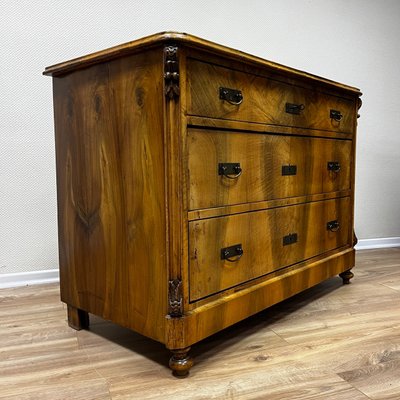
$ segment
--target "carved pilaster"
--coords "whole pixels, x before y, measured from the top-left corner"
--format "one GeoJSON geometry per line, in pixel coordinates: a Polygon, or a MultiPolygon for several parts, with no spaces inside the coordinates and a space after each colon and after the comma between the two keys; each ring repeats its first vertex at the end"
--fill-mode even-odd
{"type": "MultiPolygon", "coordinates": [[[[362,101],[361,98],[358,98],[357,109],[359,111],[362,105],[362,101]]],[[[359,112],[358,114],[357,112],[357,118],[361,117],[360,116],[359,112]]]]}
{"type": "Polygon", "coordinates": [[[354,230],[353,231],[353,247],[356,246],[357,242],[358,244],[358,239],[354,230]]]}
{"type": "Polygon", "coordinates": [[[182,285],[182,281],[179,279],[169,280],[169,290],[168,294],[169,314],[172,317],[181,317],[183,314],[183,302],[182,285]]]}
{"type": "Polygon", "coordinates": [[[178,52],[178,47],[170,45],[164,48],[164,70],[165,90],[165,94],[168,99],[173,99],[179,96],[180,92],[179,83],[179,75],[178,52]]]}

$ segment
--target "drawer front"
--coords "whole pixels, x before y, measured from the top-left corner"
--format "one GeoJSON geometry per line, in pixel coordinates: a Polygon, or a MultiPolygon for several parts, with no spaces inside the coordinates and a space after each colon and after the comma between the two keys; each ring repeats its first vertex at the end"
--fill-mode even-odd
{"type": "Polygon", "coordinates": [[[291,197],[350,189],[350,163],[352,142],[347,140],[271,135],[267,134],[253,134],[213,131],[198,129],[188,129],[189,197],[190,210],[291,197]],[[235,172],[235,165],[241,168],[235,172]],[[227,170],[220,170],[226,166],[227,170]]]}
{"type": "Polygon", "coordinates": [[[292,85],[195,60],[188,58],[188,114],[192,115],[270,124],[332,131],[351,134],[353,130],[355,114],[355,106],[353,101],[292,85]],[[220,88],[232,89],[240,92],[242,97],[235,96],[235,92],[228,92],[226,96],[220,93],[220,88]]]}
{"type": "Polygon", "coordinates": [[[254,212],[189,222],[190,301],[194,301],[287,266],[345,245],[349,243],[350,197],[329,200],[254,212]],[[240,257],[239,244],[244,252],[240,257]],[[223,255],[228,257],[231,261],[223,259],[223,255]]]}

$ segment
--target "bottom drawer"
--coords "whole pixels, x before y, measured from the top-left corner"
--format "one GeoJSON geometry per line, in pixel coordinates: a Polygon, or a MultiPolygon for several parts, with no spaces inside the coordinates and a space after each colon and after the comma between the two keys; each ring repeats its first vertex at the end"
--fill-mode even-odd
{"type": "Polygon", "coordinates": [[[322,201],[209,219],[193,221],[189,223],[189,258],[190,280],[190,301],[194,301],[309,258],[350,243],[349,233],[350,213],[350,197],[322,201]]]}

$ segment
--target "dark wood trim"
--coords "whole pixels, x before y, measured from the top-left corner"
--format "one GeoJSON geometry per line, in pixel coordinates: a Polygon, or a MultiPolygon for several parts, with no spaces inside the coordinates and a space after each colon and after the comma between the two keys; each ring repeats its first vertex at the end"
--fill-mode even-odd
{"type": "Polygon", "coordinates": [[[182,285],[182,281],[179,279],[174,279],[169,281],[168,302],[169,307],[168,314],[172,317],[181,317],[183,314],[183,302],[182,285]]]}
{"type": "Polygon", "coordinates": [[[180,92],[179,81],[179,74],[178,51],[178,47],[171,45],[164,48],[164,66],[165,94],[168,99],[173,99],[179,96],[180,92]]]}

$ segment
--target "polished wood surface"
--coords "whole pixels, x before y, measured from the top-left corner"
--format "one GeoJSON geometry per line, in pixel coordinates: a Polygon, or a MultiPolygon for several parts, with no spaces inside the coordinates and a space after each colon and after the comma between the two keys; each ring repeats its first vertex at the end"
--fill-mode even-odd
{"type": "Polygon", "coordinates": [[[188,354],[190,350],[190,347],[182,349],[172,350],[172,355],[169,362],[169,366],[172,370],[174,375],[181,378],[186,377],[189,373],[190,368],[193,366],[193,360],[188,354]]]}
{"type": "Polygon", "coordinates": [[[317,87],[313,90],[245,73],[196,60],[188,59],[188,71],[190,78],[188,84],[188,114],[198,116],[264,123],[276,125],[291,126],[342,132],[344,134],[351,134],[355,118],[353,101],[323,93],[317,87]],[[221,99],[218,92],[220,87],[238,90],[242,93],[243,99],[241,103],[237,105],[221,99]],[[286,112],[286,103],[300,105],[304,108],[297,115],[286,112]],[[340,111],[343,116],[342,121],[336,121],[329,116],[332,109],[340,111]]]}
{"type": "Polygon", "coordinates": [[[59,225],[61,298],[67,305],[69,325],[77,330],[87,326],[87,312],[94,314],[161,342],[173,353],[169,364],[177,376],[186,376],[192,364],[188,347],[237,322],[335,275],[342,274],[346,284],[354,263],[353,235],[354,163],[357,106],[360,94],[358,90],[266,61],[184,34],[164,33],[47,68],[44,73],[53,76],[59,225]],[[230,246],[243,243],[245,252],[236,269],[221,265],[221,248],[230,246]],[[244,95],[243,103],[235,105],[218,97],[221,84],[240,89],[244,95]],[[217,174],[218,163],[241,162],[242,176],[232,180],[217,174]],[[340,229],[336,232],[327,232],[327,222],[339,219],[340,229]],[[297,233],[297,239],[288,247],[282,245],[283,237],[297,233]],[[286,112],[286,103],[297,103],[298,114],[286,112]],[[296,166],[296,174],[282,176],[283,169],[296,166]],[[328,171],[328,163],[337,163],[337,171],[328,171]]]}
{"type": "Polygon", "coordinates": [[[87,329],[89,326],[89,316],[88,312],[74,307],[68,304],[67,305],[67,313],[68,323],[70,327],[76,330],[87,329]]]}
{"type": "Polygon", "coordinates": [[[170,349],[187,347],[260,311],[307,289],[327,279],[331,278],[354,265],[354,257],[355,251],[350,249],[340,251],[336,250],[333,254],[326,253],[321,257],[303,262],[268,275],[267,279],[256,279],[243,287],[222,291],[220,296],[217,295],[195,303],[191,311],[186,312],[184,318],[167,318],[167,339],[166,346],[170,349]]]}
{"type": "Polygon", "coordinates": [[[351,134],[346,134],[346,136],[342,133],[335,131],[321,131],[317,129],[310,129],[298,127],[288,126],[273,125],[265,123],[259,123],[234,120],[219,119],[215,118],[187,115],[187,121],[190,127],[197,127],[222,129],[258,133],[284,134],[300,136],[315,137],[321,137],[343,139],[350,139],[355,140],[351,134]]]}
{"type": "Polygon", "coordinates": [[[61,400],[157,399],[257,399],[280,400],[310,399],[327,400],[397,400],[400,396],[400,315],[398,306],[400,299],[400,248],[357,251],[356,262],[357,274],[350,285],[342,285],[340,278],[333,278],[198,343],[191,352],[196,359],[189,379],[182,381],[172,377],[167,366],[169,355],[163,346],[136,333],[91,315],[91,330],[74,331],[69,328],[66,319],[66,306],[59,300],[59,288],[56,284],[0,290],[0,400],[61,400]]]}
{"type": "Polygon", "coordinates": [[[55,126],[57,170],[61,289],[61,299],[71,306],[90,312],[130,328],[160,341],[164,341],[164,324],[167,311],[165,206],[163,127],[163,95],[162,70],[158,52],[147,52],[140,55],[115,60],[106,65],[99,65],[54,80],[55,126]]]}
{"type": "Polygon", "coordinates": [[[352,270],[347,270],[343,272],[338,275],[343,279],[343,283],[345,284],[349,284],[351,279],[355,276],[354,275],[351,271],[352,270]]]}
{"type": "Polygon", "coordinates": [[[210,55],[214,54],[218,57],[222,57],[231,60],[241,60],[253,67],[265,69],[277,72],[283,76],[287,76],[307,82],[315,82],[321,85],[336,89],[342,92],[346,93],[350,92],[359,96],[360,92],[359,89],[351,86],[340,83],[283,65],[234,49],[185,33],[169,31],[158,33],[123,44],[116,46],[51,66],[45,68],[44,75],[53,76],[61,76],[79,69],[128,55],[137,53],[145,49],[151,48],[155,46],[172,43],[176,44],[196,50],[206,51],[210,55]]]}
{"type": "Polygon", "coordinates": [[[218,218],[206,219],[191,222],[189,230],[190,284],[190,300],[193,301],[269,273],[284,267],[346,245],[351,245],[352,237],[349,237],[348,222],[350,211],[350,198],[345,198],[304,204],[218,218]],[[236,261],[221,260],[221,249],[239,244],[243,247],[243,255],[236,261]],[[327,229],[327,222],[337,220],[341,227],[335,233],[327,229]],[[283,244],[283,238],[290,234],[296,234],[296,242],[291,244],[283,244]]]}
{"type": "Polygon", "coordinates": [[[189,206],[191,210],[284,198],[323,193],[342,191],[350,188],[350,158],[352,143],[348,140],[336,140],[317,138],[258,134],[252,133],[238,133],[234,131],[221,131],[198,129],[188,129],[188,162],[189,206]],[[243,173],[236,179],[231,179],[218,174],[218,163],[239,163],[243,173]],[[295,165],[297,169],[295,175],[282,175],[282,166],[295,165]],[[340,170],[336,172],[328,170],[327,162],[339,162],[340,170]]]}

